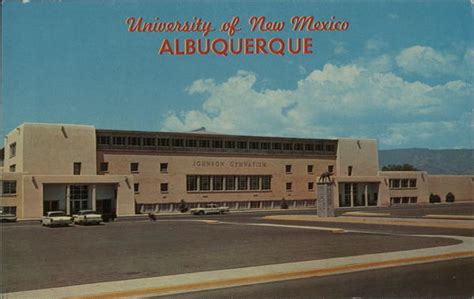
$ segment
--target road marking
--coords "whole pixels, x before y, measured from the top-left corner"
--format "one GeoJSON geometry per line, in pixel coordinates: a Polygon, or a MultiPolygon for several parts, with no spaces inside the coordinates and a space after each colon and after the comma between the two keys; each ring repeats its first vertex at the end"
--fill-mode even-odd
{"type": "Polygon", "coordinates": [[[429,214],[422,217],[425,218],[431,218],[454,219],[459,219],[474,220],[474,215],[445,215],[433,214],[429,214]]]}
{"type": "Polygon", "coordinates": [[[315,215],[271,215],[262,217],[267,220],[303,221],[318,222],[345,223],[373,224],[382,225],[410,226],[423,227],[452,228],[474,230],[474,222],[467,220],[430,219],[402,218],[363,217],[350,217],[346,216],[322,218],[315,215]]]}
{"type": "Polygon", "coordinates": [[[345,257],[268,265],[202,272],[163,276],[157,277],[107,282],[39,290],[27,291],[4,294],[2,298],[116,298],[155,296],[240,286],[302,278],[324,276],[368,270],[425,263],[470,257],[474,257],[474,237],[426,235],[407,235],[412,236],[434,238],[447,238],[459,240],[459,244],[428,248],[345,257]]]}
{"type": "Polygon", "coordinates": [[[222,223],[231,224],[245,225],[256,226],[277,227],[287,228],[300,229],[318,230],[323,231],[330,231],[334,233],[342,233],[346,232],[346,230],[338,228],[321,227],[313,226],[290,225],[275,224],[263,223],[238,223],[224,222],[222,223]]]}

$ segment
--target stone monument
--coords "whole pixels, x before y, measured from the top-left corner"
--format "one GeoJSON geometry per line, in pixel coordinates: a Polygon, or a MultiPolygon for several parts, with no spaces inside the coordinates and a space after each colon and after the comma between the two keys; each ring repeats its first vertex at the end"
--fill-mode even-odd
{"type": "Polygon", "coordinates": [[[317,192],[318,196],[317,201],[317,213],[318,217],[335,217],[334,208],[334,183],[331,178],[332,173],[326,172],[321,174],[320,178],[317,184],[317,192]]]}

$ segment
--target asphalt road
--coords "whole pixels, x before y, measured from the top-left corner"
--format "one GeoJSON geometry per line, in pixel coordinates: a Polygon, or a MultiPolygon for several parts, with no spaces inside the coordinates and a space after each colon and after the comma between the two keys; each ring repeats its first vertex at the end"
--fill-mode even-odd
{"type": "MultiPolygon", "coordinates": [[[[384,233],[473,235],[472,231],[448,229],[421,228],[356,224],[300,223],[307,225],[356,229],[379,233],[353,233],[337,234],[326,231],[254,226],[248,224],[257,223],[282,223],[277,221],[262,220],[262,216],[275,213],[258,212],[222,215],[194,216],[184,215],[160,217],[155,223],[143,220],[116,222],[98,226],[79,226],[64,228],[45,228],[36,223],[24,224],[6,224],[1,226],[1,252],[2,266],[0,278],[0,293],[81,284],[223,269],[366,254],[454,244],[458,241],[442,238],[425,238],[410,236],[389,235],[384,233]],[[199,220],[218,220],[221,223],[206,223],[199,220]]],[[[282,292],[280,297],[293,297],[290,289],[297,288],[305,289],[305,280],[308,294],[319,284],[320,278],[315,278],[241,288],[236,288],[236,292],[252,292],[254,287],[271,297],[273,288],[282,292]]],[[[429,214],[470,214],[473,205],[450,207],[439,206],[420,209],[414,207],[389,210],[411,217],[429,214]]],[[[472,274],[474,267],[471,258],[447,262],[442,275],[456,276],[459,271],[472,274]]],[[[339,276],[323,278],[340,287],[341,296],[352,293],[354,284],[337,283],[339,276]]],[[[429,288],[433,281],[427,278],[428,271],[414,271],[413,281],[429,288]]],[[[315,210],[297,211],[286,210],[276,213],[293,214],[314,214],[315,210]]],[[[374,271],[359,272],[367,277],[367,282],[374,271]]],[[[360,276],[345,273],[349,281],[360,276]]],[[[455,284],[454,288],[463,294],[464,289],[455,284]]],[[[380,285],[378,295],[386,291],[380,285]]],[[[216,293],[219,298],[222,294],[221,290],[216,293]]],[[[298,221],[284,224],[300,224],[298,221]]],[[[395,269],[379,270],[390,272],[395,269]]],[[[438,263],[423,265],[429,267],[438,263]]]]}
{"type": "Polygon", "coordinates": [[[474,258],[456,260],[410,266],[405,266],[378,270],[366,271],[323,277],[293,280],[240,287],[220,289],[202,292],[198,292],[168,296],[163,296],[158,298],[186,299],[203,298],[209,299],[220,298],[257,298],[261,299],[270,298],[335,298],[457,298],[471,298],[474,294],[474,288],[472,284],[474,280],[474,258]]]}

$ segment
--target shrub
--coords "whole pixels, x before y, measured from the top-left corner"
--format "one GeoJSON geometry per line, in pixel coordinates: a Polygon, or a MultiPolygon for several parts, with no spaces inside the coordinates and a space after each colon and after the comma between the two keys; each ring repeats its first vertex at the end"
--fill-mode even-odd
{"type": "Polygon", "coordinates": [[[429,198],[429,202],[432,203],[440,203],[441,201],[441,200],[440,196],[435,194],[431,193],[429,198]]]}
{"type": "Polygon", "coordinates": [[[446,196],[445,200],[447,201],[445,202],[453,202],[455,201],[455,197],[453,193],[449,192],[446,196]]]}

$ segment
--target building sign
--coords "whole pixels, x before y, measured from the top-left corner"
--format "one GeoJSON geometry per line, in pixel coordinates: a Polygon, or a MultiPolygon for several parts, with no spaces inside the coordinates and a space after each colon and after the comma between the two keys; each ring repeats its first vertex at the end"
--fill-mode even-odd
{"type": "Polygon", "coordinates": [[[263,168],[267,167],[267,163],[266,162],[258,161],[224,161],[204,160],[195,160],[192,165],[193,167],[202,168],[209,168],[213,167],[218,168],[225,168],[223,167],[232,168],[263,168]]]}

